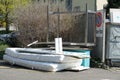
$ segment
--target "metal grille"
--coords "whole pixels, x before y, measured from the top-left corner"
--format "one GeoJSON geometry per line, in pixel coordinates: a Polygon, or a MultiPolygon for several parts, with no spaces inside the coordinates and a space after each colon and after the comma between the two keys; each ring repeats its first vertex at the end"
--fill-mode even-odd
{"type": "Polygon", "coordinates": [[[94,43],[95,45],[95,13],[91,12],[59,12],[59,9],[58,12],[53,12],[53,13],[49,15],[49,20],[48,35],[49,35],[48,40],[50,42],[54,42],[54,38],[58,37],[62,37],[63,41],[63,42],[72,43],[76,43],[77,46],[77,44],[79,45],[92,46],[94,43]],[[89,45],[90,43],[91,45],[89,45]]]}
{"type": "Polygon", "coordinates": [[[107,33],[107,55],[106,53],[107,57],[106,55],[107,59],[120,59],[120,25],[117,25],[109,24],[109,26],[107,30],[108,30],[107,33]]]}

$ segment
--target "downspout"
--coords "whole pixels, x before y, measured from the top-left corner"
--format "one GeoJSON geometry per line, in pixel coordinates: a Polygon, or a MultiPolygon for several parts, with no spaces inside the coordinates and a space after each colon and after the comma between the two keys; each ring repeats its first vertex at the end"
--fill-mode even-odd
{"type": "Polygon", "coordinates": [[[95,0],[95,5],[94,3],[95,8],[94,8],[96,12],[97,10],[97,0],[95,0]]]}

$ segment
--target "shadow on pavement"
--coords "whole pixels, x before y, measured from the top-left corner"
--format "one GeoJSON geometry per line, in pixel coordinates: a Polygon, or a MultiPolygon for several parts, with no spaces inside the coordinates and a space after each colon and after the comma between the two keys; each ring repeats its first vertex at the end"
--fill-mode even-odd
{"type": "Polygon", "coordinates": [[[21,67],[23,66],[13,65],[9,63],[4,61],[5,60],[0,60],[0,69],[8,69],[12,68],[17,69],[27,69],[29,68],[21,67]]]}

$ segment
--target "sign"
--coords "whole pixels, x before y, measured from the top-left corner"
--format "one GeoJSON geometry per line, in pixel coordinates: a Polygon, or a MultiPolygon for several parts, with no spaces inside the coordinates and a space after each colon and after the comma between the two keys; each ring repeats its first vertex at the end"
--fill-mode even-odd
{"type": "Polygon", "coordinates": [[[101,10],[97,12],[96,13],[96,37],[103,37],[103,28],[104,16],[104,12],[105,11],[101,10]]]}
{"type": "Polygon", "coordinates": [[[102,13],[101,12],[97,12],[96,15],[96,25],[97,27],[101,27],[102,23],[102,13]]]}
{"type": "Polygon", "coordinates": [[[113,13],[112,19],[113,17],[112,21],[113,19],[112,23],[120,23],[120,12],[113,12],[113,13]]]}
{"type": "Polygon", "coordinates": [[[110,9],[110,17],[111,23],[118,24],[120,24],[120,9],[110,9]]]}

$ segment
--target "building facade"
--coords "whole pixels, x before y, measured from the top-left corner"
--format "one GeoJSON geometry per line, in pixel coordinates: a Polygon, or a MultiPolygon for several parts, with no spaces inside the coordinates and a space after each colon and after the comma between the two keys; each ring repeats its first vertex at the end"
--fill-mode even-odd
{"type": "Polygon", "coordinates": [[[73,10],[78,9],[80,9],[82,11],[86,10],[86,5],[87,3],[88,10],[92,10],[95,11],[103,9],[104,5],[108,4],[107,3],[107,0],[72,0],[72,8],[73,10]]]}
{"type": "Polygon", "coordinates": [[[55,4],[63,7],[70,11],[72,10],[74,11],[78,10],[76,11],[85,11],[86,9],[86,4],[88,8],[88,10],[93,10],[94,11],[103,9],[103,6],[107,4],[107,0],[33,0],[35,1],[39,1],[41,3],[49,3],[51,5],[55,4]]]}

